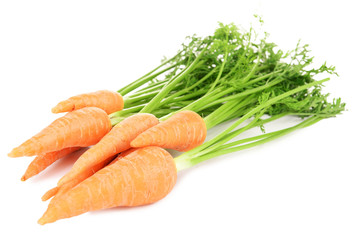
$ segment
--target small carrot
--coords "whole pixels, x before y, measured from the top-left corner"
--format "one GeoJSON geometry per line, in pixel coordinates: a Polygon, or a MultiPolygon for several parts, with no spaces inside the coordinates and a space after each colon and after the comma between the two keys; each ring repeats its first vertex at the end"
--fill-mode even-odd
{"type": "MultiPolygon", "coordinates": [[[[55,187],[46,192],[42,197],[42,201],[46,201],[52,197],[61,195],[65,192],[69,190],[84,180],[91,176],[99,170],[101,169],[111,162],[115,159],[115,157],[111,157],[104,161],[99,163],[86,171],[84,171],[74,179],[65,183],[64,185],[58,186],[55,187]]],[[[124,157],[126,152],[125,152],[120,155],[124,157]]]]}
{"type": "Polygon", "coordinates": [[[137,136],[131,143],[131,146],[136,148],[140,147],[151,146],[157,146],[176,150],[181,151],[187,151],[192,149],[202,144],[206,137],[207,130],[205,122],[201,117],[201,116],[194,112],[186,110],[187,111],[182,111],[175,114],[171,117],[155,126],[150,128],[137,136]]]}
{"type": "Polygon", "coordinates": [[[45,169],[59,159],[60,159],[71,153],[76,151],[80,149],[82,147],[71,147],[69,148],[65,148],[61,150],[52,152],[45,153],[38,156],[30,163],[26,171],[20,180],[24,181],[35,175],[36,175],[45,169]]]}
{"type": "Polygon", "coordinates": [[[127,118],[118,124],[113,127],[110,132],[103,137],[98,143],[91,148],[86,151],[74,164],[71,170],[57,182],[59,187],[66,182],[71,180],[75,178],[84,171],[105,160],[110,157],[115,155],[130,148],[130,142],[137,136],[145,130],[158,124],[158,119],[154,115],[146,113],[140,113],[127,118]]]}
{"type": "Polygon", "coordinates": [[[104,135],[110,131],[111,127],[111,123],[110,119],[104,110],[94,107],[89,107],[70,112],[57,119],[37,134],[19,146],[13,149],[8,155],[10,157],[16,157],[40,155],[49,152],[58,151],[65,148],[77,146],[84,147],[96,144],[104,135]]]}
{"type": "Polygon", "coordinates": [[[108,114],[118,111],[123,110],[124,104],[123,97],[117,92],[110,91],[106,90],[102,90],[94,92],[87,93],[74,96],[57,104],[53,109],[52,107],[52,112],[55,113],[68,112],[86,107],[97,107],[104,110],[108,114]]]}
{"type": "Polygon", "coordinates": [[[170,154],[164,149],[157,147],[146,147],[138,149],[112,164],[105,167],[73,188],[58,197],[51,200],[47,209],[43,216],[39,219],[38,223],[42,225],[56,221],[60,219],[76,216],[86,212],[119,206],[136,206],[150,204],[155,202],[166,196],[172,189],[176,182],[177,172],[174,160],[170,154]]]}
{"type": "Polygon", "coordinates": [[[46,201],[51,198],[55,195],[56,195],[59,190],[59,186],[58,188],[57,186],[47,191],[41,198],[42,201],[46,201]]]}

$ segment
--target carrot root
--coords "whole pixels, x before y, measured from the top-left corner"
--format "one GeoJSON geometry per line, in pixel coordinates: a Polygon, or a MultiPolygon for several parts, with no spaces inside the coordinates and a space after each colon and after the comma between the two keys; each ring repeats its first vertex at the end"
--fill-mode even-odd
{"type": "Polygon", "coordinates": [[[53,188],[48,191],[42,196],[42,200],[45,201],[53,197],[56,197],[62,194],[71,189],[78,184],[84,180],[91,176],[98,171],[111,162],[115,159],[115,157],[111,157],[106,160],[85,171],[74,179],[65,183],[64,184],[53,188]]]}
{"type": "Polygon", "coordinates": [[[10,157],[16,157],[40,155],[46,153],[60,150],[65,148],[77,146],[82,147],[86,147],[97,143],[104,135],[110,131],[111,127],[111,123],[110,119],[104,110],[94,107],[87,107],[68,113],[62,117],[58,118],[40,132],[19,146],[13,149],[8,155],[10,157]]]}
{"type": "Polygon", "coordinates": [[[66,156],[67,155],[72,153],[80,149],[82,147],[69,147],[71,148],[66,148],[61,150],[47,153],[37,156],[29,165],[26,171],[20,180],[24,181],[36,175],[45,169],[56,161],[66,156]]]}
{"type": "Polygon", "coordinates": [[[82,94],[75,96],[69,98],[69,99],[62,101],[52,108],[52,112],[55,113],[68,112],[86,107],[97,107],[104,110],[108,114],[118,111],[122,110],[124,106],[124,102],[122,97],[119,93],[106,90],[101,90],[95,92],[82,94]]]}
{"type": "Polygon", "coordinates": [[[54,222],[60,219],[67,218],[79,215],[89,211],[93,211],[118,206],[136,206],[150,204],[155,202],[166,196],[172,189],[176,183],[177,173],[175,163],[171,155],[163,149],[158,147],[146,147],[135,150],[128,155],[105,167],[73,188],[58,197],[51,200],[47,209],[43,216],[39,219],[38,223],[42,225],[48,223],[54,222]]]}
{"type": "Polygon", "coordinates": [[[205,121],[195,112],[186,110],[177,113],[168,119],[149,129],[140,134],[131,142],[131,146],[135,148],[149,146],[157,146],[165,148],[172,149],[180,151],[188,151],[202,144],[205,140],[207,131],[205,121]]]}
{"type": "Polygon", "coordinates": [[[51,189],[46,192],[41,198],[42,201],[46,201],[53,197],[55,195],[56,195],[59,190],[59,187],[55,187],[51,189]]]}
{"type": "Polygon", "coordinates": [[[98,143],[84,153],[74,164],[71,170],[64,176],[58,181],[58,186],[62,185],[71,180],[77,178],[78,175],[97,164],[98,164],[110,157],[115,155],[130,148],[130,142],[134,139],[141,133],[146,130],[156,125],[159,121],[154,115],[146,113],[139,113],[127,118],[123,121],[113,127],[110,132],[103,137],[98,143]]]}

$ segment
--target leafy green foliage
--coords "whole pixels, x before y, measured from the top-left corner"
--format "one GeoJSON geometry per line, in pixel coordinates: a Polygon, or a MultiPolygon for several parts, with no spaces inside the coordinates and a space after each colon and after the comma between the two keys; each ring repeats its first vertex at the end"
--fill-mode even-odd
{"type": "MultiPolygon", "coordinates": [[[[266,101],[296,88],[315,81],[319,76],[328,75],[337,75],[333,66],[329,66],[325,63],[318,67],[313,67],[313,58],[310,54],[309,45],[298,42],[292,51],[283,51],[275,43],[267,41],[268,33],[259,34],[252,27],[247,31],[239,28],[234,24],[227,24],[219,23],[218,27],[211,36],[201,37],[195,35],[187,37],[176,55],[169,60],[165,59],[163,62],[167,61],[167,66],[174,66],[165,73],[152,79],[146,88],[163,82],[163,88],[171,86],[162,102],[157,102],[155,107],[164,110],[159,112],[175,112],[184,108],[200,112],[205,117],[219,112],[214,110],[214,106],[219,107],[229,101],[238,99],[240,104],[246,97],[249,101],[245,108],[234,109],[230,108],[225,111],[233,111],[223,115],[229,118],[240,117],[250,109],[260,105],[266,101]],[[200,63],[186,73],[178,84],[170,84],[180,73],[188,68],[196,59],[200,63]],[[163,109],[171,109],[167,111],[163,109]]],[[[266,109],[265,114],[272,116],[280,114],[290,114],[302,117],[315,115],[325,117],[335,116],[344,110],[345,104],[339,99],[327,100],[329,94],[322,94],[322,86],[318,85],[312,88],[304,90],[275,103],[266,109]]],[[[153,96],[145,91],[142,100],[131,104],[147,104],[153,96]]],[[[216,116],[205,118],[209,121],[216,120],[211,126],[215,125],[227,119],[216,116]]],[[[263,22],[261,17],[255,16],[262,26],[263,22]]],[[[154,90],[159,92],[162,88],[154,90]]],[[[140,95],[135,92],[135,97],[140,95]]]]}

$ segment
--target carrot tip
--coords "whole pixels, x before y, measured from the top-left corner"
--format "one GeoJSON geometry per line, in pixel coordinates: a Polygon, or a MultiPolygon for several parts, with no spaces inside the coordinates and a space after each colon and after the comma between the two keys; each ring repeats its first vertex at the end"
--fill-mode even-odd
{"type": "Polygon", "coordinates": [[[61,113],[62,111],[57,107],[59,106],[56,106],[52,108],[51,111],[53,113],[61,113]]]}
{"type": "Polygon", "coordinates": [[[57,221],[60,218],[57,218],[57,214],[54,210],[53,206],[49,205],[48,209],[45,212],[42,216],[38,221],[38,224],[43,225],[57,221]]]}
{"type": "Polygon", "coordinates": [[[54,187],[56,188],[53,188],[47,191],[41,198],[42,201],[46,201],[53,197],[58,191],[59,189],[59,187],[54,187]]]}
{"type": "Polygon", "coordinates": [[[61,102],[51,109],[52,113],[57,113],[70,112],[74,110],[75,108],[74,104],[70,101],[69,101],[66,100],[61,102]]]}
{"type": "Polygon", "coordinates": [[[12,150],[9,154],[8,152],[8,157],[14,158],[19,157],[27,156],[31,156],[35,155],[31,153],[31,146],[24,146],[23,144],[21,145],[20,146],[13,149],[12,150]]]}
{"type": "Polygon", "coordinates": [[[21,177],[21,181],[26,181],[28,179],[25,175],[21,177]]]}
{"type": "Polygon", "coordinates": [[[8,152],[8,157],[13,157],[11,158],[19,157],[22,155],[15,149],[13,149],[9,154],[8,152]]]}
{"type": "Polygon", "coordinates": [[[38,220],[38,224],[43,225],[45,225],[47,222],[42,218],[44,217],[41,218],[38,220]]]}

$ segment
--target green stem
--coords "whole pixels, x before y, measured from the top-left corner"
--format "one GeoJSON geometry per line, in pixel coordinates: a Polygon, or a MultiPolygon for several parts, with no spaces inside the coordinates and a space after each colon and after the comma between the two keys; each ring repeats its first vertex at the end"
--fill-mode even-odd
{"type": "Polygon", "coordinates": [[[316,120],[316,122],[321,120],[317,117],[315,117],[313,116],[312,120],[306,120],[306,122],[304,121],[297,125],[289,128],[283,129],[268,133],[266,133],[256,136],[244,139],[236,140],[238,141],[231,142],[227,144],[223,144],[221,147],[216,149],[217,150],[222,150],[227,149],[231,147],[237,146],[244,143],[249,142],[250,142],[268,137],[271,137],[280,133],[282,133],[291,129],[294,130],[300,127],[300,126],[305,127],[309,126],[315,123],[314,121],[316,120]]]}
{"type": "MultiPolygon", "coordinates": [[[[220,70],[217,76],[217,78],[216,78],[208,92],[212,92],[215,87],[218,83],[222,75],[225,65],[227,61],[228,55],[228,47],[226,47],[226,50],[224,59],[221,65],[220,70]]],[[[228,34],[226,37],[226,41],[228,41],[228,34]]]]}
{"type": "Polygon", "coordinates": [[[198,147],[191,150],[185,153],[185,154],[189,156],[198,154],[206,148],[220,141],[225,137],[238,126],[246,120],[255,114],[270,106],[275,103],[282,99],[309,88],[320,84],[324,82],[329,80],[329,78],[328,78],[321,80],[312,82],[301,86],[296,88],[277,96],[272,98],[249,111],[229,127],[221,133],[214,138],[207,142],[206,142],[198,147]]]}
{"type": "Polygon", "coordinates": [[[252,102],[252,98],[241,98],[235,100],[229,101],[223,104],[204,119],[207,129],[209,129],[225,121],[232,119],[235,113],[237,112],[245,106],[252,102]]]}
{"type": "Polygon", "coordinates": [[[124,87],[117,91],[123,96],[124,96],[130,92],[146,83],[165,72],[179,65],[181,63],[177,63],[170,66],[157,73],[150,75],[150,74],[154,72],[171,61],[173,60],[173,58],[168,60],[147,74],[136,80],[124,87]]]}
{"type": "Polygon", "coordinates": [[[242,82],[245,83],[250,79],[252,78],[256,71],[258,66],[259,66],[260,60],[260,53],[257,58],[257,60],[250,72],[246,77],[242,79],[242,82]]]}
{"type": "Polygon", "coordinates": [[[205,102],[209,102],[212,97],[213,97],[220,92],[221,92],[221,89],[215,89],[212,93],[208,94],[205,95],[198,99],[194,101],[190,104],[177,111],[174,111],[174,112],[163,117],[159,120],[163,121],[169,118],[173,115],[181,111],[188,110],[194,111],[198,112],[195,110],[197,106],[201,106],[205,104],[205,102]]]}
{"type": "Polygon", "coordinates": [[[280,130],[270,133],[264,134],[257,136],[239,140],[235,142],[224,145],[222,149],[217,149],[214,151],[194,158],[186,156],[184,158],[183,154],[178,157],[174,159],[178,170],[179,171],[189,168],[206,160],[226,154],[227,154],[257,146],[271,141],[275,139],[290,133],[298,129],[310,126],[323,119],[318,117],[314,116],[292,127],[280,130]],[[249,144],[243,144],[247,142],[249,144]]]}
{"type": "Polygon", "coordinates": [[[262,76],[252,79],[252,80],[245,83],[243,83],[242,87],[245,87],[253,84],[265,79],[270,78],[279,73],[283,71],[281,70],[276,70],[278,71],[274,71],[270,73],[262,75],[262,76]]]}
{"type": "Polygon", "coordinates": [[[133,97],[124,97],[124,106],[128,106],[133,103],[146,99],[147,99],[151,98],[150,99],[156,95],[159,91],[155,91],[157,90],[150,92],[149,92],[139,96],[133,97]]]}
{"type": "Polygon", "coordinates": [[[229,141],[235,137],[236,136],[255,126],[258,121],[260,118],[260,117],[264,115],[265,109],[264,109],[258,114],[257,114],[255,118],[248,124],[244,127],[236,131],[236,134],[232,134],[230,133],[226,136],[207,148],[202,150],[200,154],[202,155],[212,151],[216,149],[225,143],[229,141]]]}
{"type": "Polygon", "coordinates": [[[146,104],[141,104],[143,105],[139,105],[132,107],[127,108],[114,113],[110,114],[110,118],[122,117],[123,116],[127,115],[129,113],[135,113],[140,111],[145,105],[146,104]]]}
{"type": "Polygon", "coordinates": [[[207,103],[206,107],[209,107],[220,103],[226,101],[230,101],[237,98],[249,95],[254,93],[259,92],[278,84],[286,79],[282,79],[280,78],[276,80],[274,80],[264,85],[254,88],[249,89],[241,92],[237,94],[235,94],[219,99],[212,101],[208,104],[207,103]]]}
{"type": "MultiPolygon", "coordinates": [[[[174,102],[181,101],[191,99],[195,97],[197,97],[206,93],[207,91],[208,90],[205,89],[201,90],[187,94],[183,96],[178,97],[174,99],[171,100],[174,100],[170,102],[174,102]]],[[[161,105],[166,104],[167,104],[171,101],[164,101],[166,102],[161,102],[161,105]]],[[[164,99],[167,100],[167,99],[168,98],[164,99]]]]}
{"type": "Polygon", "coordinates": [[[177,97],[182,95],[183,94],[188,93],[188,92],[196,87],[206,80],[212,75],[213,75],[216,69],[215,67],[214,69],[213,69],[201,79],[194,84],[189,87],[185,88],[166,98],[162,101],[161,100],[161,104],[165,104],[177,97]]]}
{"type": "Polygon", "coordinates": [[[203,64],[203,61],[200,61],[200,60],[204,53],[207,48],[204,48],[197,58],[186,68],[176,76],[167,84],[166,84],[154,98],[140,111],[141,113],[152,112],[152,110],[156,108],[161,101],[175,86],[178,83],[186,76],[197,67],[202,64],[203,64]]]}
{"type": "Polygon", "coordinates": [[[168,80],[161,80],[163,81],[158,81],[153,83],[147,84],[149,85],[144,88],[140,89],[137,91],[133,93],[129,96],[130,98],[139,96],[147,93],[152,92],[156,90],[158,91],[166,84],[168,80]]]}

